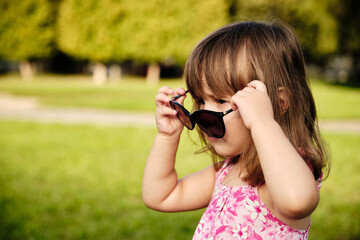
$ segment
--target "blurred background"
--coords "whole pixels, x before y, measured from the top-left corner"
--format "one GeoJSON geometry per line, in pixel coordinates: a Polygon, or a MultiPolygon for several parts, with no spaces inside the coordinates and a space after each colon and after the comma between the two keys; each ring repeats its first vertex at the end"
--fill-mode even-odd
{"type": "Polygon", "coordinates": [[[23,79],[29,80],[37,73],[76,74],[93,74],[96,83],[102,83],[110,79],[120,79],[123,74],[146,76],[148,81],[158,81],[160,77],[179,77],[184,63],[191,50],[198,41],[208,33],[228,22],[250,20],[268,20],[279,19],[290,25],[297,33],[303,46],[311,75],[324,77],[329,81],[343,83],[353,81],[358,83],[360,65],[360,20],[357,11],[359,3],[353,0],[293,0],[285,1],[275,0],[271,1],[265,0],[248,1],[242,0],[179,1],[152,0],[147,2],[132,0],[77,1],[73,0],[25,0],[19,1],[1,0],[0,11],[0,45],[1,73],[20,72],[23,79]]]}
{"type": "MultiPolygon", "coordinates": [[[[0,239],[190,239],[204,210],[185,213],[159,213],[146,208],[141,201],[141,181],[142,173],[156,130],[153,115],[155,109],[154,97],[161,86],[186,86],[181,78],[184,64],[193,47],[207,34],[221,26],[236,21],[258,20],[262,21],[281,20],[293,28],[297,34],[304,49],[311,85],[317,105],[320,125],[332,155],[332,166],[329,178],[323,183],[320,203],[313,216],[309,239],[360,239],[360,107],[360,33],[359,0],[252,0],[201,0],[195,1],[147,0],[0,0],[0,215],[0,239]]],[[[209,165],[211,161],[207,155],[194,155],[199,148],[196,134],[184,130],[179,148],[177,166],[180,177],[209,165]]],[[[191,99],[186,102],[191,109],[191,99]]]]}

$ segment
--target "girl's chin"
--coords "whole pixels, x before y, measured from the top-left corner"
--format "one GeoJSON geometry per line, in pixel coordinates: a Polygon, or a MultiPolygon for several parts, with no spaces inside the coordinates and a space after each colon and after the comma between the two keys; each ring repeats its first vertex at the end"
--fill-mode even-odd
{"type": "Polygon", "coordinates": [[[215,138],[215,139],[217,139],[212,142],[209,141],[209,142],[212,146],[216,153],[220,156],[222,156],[226,158],[231,158],[239,155],[240,153],[238,152],[241,152],[240,149],[237,149],[229,148],[226,143],[218,141],[220,140],[215,138]]]}

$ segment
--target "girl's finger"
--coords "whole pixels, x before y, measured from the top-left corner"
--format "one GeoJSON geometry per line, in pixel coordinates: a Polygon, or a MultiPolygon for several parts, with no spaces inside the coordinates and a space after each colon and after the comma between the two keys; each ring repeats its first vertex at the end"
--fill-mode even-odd
{"type": "Polygon", "coordinates": [[[180,96],[182,96],[178,98],[175,100],[181,104],[183,104],[184,100],[186,96],[185,93],[186,95],[186,90],[183,88],[180,87],[175,89],[173,97],[180,96]]]}
{"type": "Polygon", "coordinates": [[[255,89],[254,87],[248,86],[249,87],[245,87],[242,91],[249,92],[250,93],[256,90],[255,89]]]}
{"type": "Polygon", "coordinates": [[[173,95],[185,95],[185,91],[186,92],[184,88],[179,87],[177,88],[176,88],[174,92],[176,93],[173,95]]]}
{"type": "Polygon", "coordinates": [[[174,90],[167,86],[162,86],[164,87],[161,87],[158,91],[159,94],[172,95],[174,94],[174,90]]]}
{"type": "Polygon", "coordinates": [[[239,97],[240,96],[235,95],[233,96],[232,97],[230,101],[231,107],[234,111],[238,109],[238,107],[236,103],[236,102],[240,100],[239,97]]]}
{"type": "Polygon", "coordinates": [[[167,104],[169,103],[170,99],[171,98],[167,97],[169,96],[163,93],[159,93],[159,94],[155,96],[155,103],[157,107],[158,105],[158,107],[162,105],[167,104]]]}
{"type": "Polygon", "coordinates": [[[258,80],[254,80],[247,84],[248,87],[251,87],[256,89],[260,91],[267,92],[267,91],[266,87],[264,83],[258,80]]]}
{"type": "Polygon", "coordinates": [[[176,116],[177,112],[177,111],[169,107],[162,107],[159,109],[159,113],[162,115],[171,116],[176,116]]]}

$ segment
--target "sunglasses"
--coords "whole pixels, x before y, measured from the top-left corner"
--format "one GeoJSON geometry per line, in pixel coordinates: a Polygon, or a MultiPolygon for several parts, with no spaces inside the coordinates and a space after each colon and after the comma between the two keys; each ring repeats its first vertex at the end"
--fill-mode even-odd
{"type": "MultiPolygon", "coordinates": [[[[197,123],[202,131],[206,133],[209,137],[220,138],[224,136],[226,131],[224,122],[223,117],[234,110],[230,109],[224,112],[218,112],[207,110],[200,109],[196,111],[191,114],[179,103],[175,100],[185,95],[179,95],[174,97],[170,100],[170,104],[171,108],[177,111],[177,117],[185,127],[192,131],[197,123]]],[[[189,91],[187,90],[185,94],[189,91]]]]}

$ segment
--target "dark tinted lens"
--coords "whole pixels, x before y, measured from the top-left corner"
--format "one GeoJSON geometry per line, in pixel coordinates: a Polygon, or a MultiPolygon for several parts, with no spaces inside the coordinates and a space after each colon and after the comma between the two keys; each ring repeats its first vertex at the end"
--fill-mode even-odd
{"type": "Polygon", "coordinates": [[[194,128],[194,127],[190,119],[190,118],[183,107],[181,107],[181,105],[176,103],[172,101],[170,101],[170,105],[173,109],[177,111],[177,117],[181,122],[184,126],[191,130],[194,128]]]}
{"type": "Polygon", "coordinates": [[[225,133],[225,129],[222,118],[221,117],[208,112],[197,112],[195,118],[196,122],[199,126],[208,136],[217,138],[221,138],[223,137],[225,133]]]}

